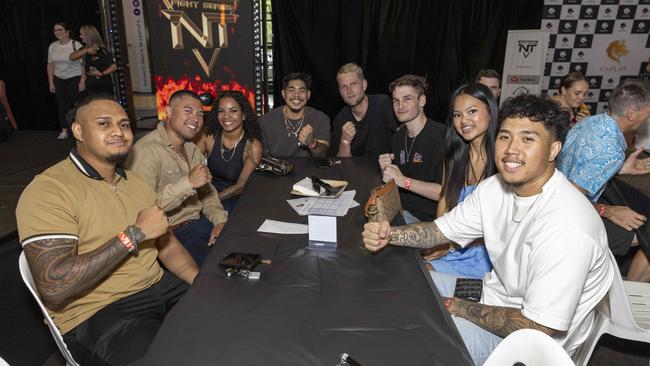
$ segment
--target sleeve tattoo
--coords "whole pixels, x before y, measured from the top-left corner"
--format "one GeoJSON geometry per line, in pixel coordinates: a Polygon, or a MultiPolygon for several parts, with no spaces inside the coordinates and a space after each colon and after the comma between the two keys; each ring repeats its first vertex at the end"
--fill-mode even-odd
{"type": "Polygon", "coordinates": [[[389,243],[394,245],[412,247],[425,249],[452,242],[442,234],[434,222],[423,222],[399,227],[391,228],[390,235],[390,239],[389,243]]]}
{"type": "Polygon", "coordinates": [[[45,304],[52,309],[57,309],[62,307],[68,302],[89,290],[106,277],[119,264],[130,254],[117,237],[113,237],[103,245],[93,251],[79,255],[78,251],[77,240],[71,239],[46,239],[33,242],[25,246],[24,250],[39,292],[45,304]]]}
{"type": "Polygon", "coordinates": [[[521,329],[533,329],[541,331],[550,336],[554,335],[561,332],[537,323],[527,318],[522,314],[520,309],[514,308],[493,306],[467,301],[455,297],[453,301],[454,305],[449,309],[452,313],[468,320],[474,323],[484,329],[500,337],[504,338],[514,331],[521,329]]]}

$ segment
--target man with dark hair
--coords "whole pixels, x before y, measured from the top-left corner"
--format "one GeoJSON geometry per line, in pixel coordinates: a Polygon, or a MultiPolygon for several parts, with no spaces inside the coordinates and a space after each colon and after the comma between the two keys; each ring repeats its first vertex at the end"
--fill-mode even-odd
{"type": "Polygon", "coordinates": [[[167,234],[169,224],[164,212],[155,205],[155,194],[143,179],[135,172],[124,170],[121,166],[131,147],[133,138],[128,117],[121,106],[107,97],[91,97],[78,103],[71,128],[76,144],[68,158],[35,177],[21,195],[16,211],[20,240],[40,295],[75,360],[82,365],[124,365],[145,355],[167,312],[186,290],[198,272],[198,268],[190,256],[172,235],[167,234]],[[158,259],[165,267],[170,273],[160,267],[158,259]]]}
{"type": "Polygon", "coordinates": [[[486,86],[490,89],[497,100],[499,99],[501,90],[500,86],[501,84],[501,75],[496,71],[492,69],[481,69],[475,77],[474,81],[482,84],[486,86]]]}
{"type": "Polygon", "coordinates": [[[570,355],[589,336],[594,320],[594,308],[607,293],[613,278],[613,263],[608,252],[605,229],[588,201],[555,167],[555,159],[560,151],[569,119],[568,114],[552,101],[531,95],[520,95],[505,102],[500,112],[498,133],[495,145],[495,159],[499,173],[485,180],[459,205],[434,221],[391,228],[388,222],[365,224],[363,235],[364,246],[371,251],[377,251],[388,244],[419,248],[429,248],[453,242],[463,247],[482,237],[494,267],[482,281],[482,291],[477,291],[478,303],[453,297],[457,276],[431,271],[433,280],[445,303],[476,365],[481,365],[500,341],[514,331],[525,328],[540,330],[558,340],[570,355]]]}
{"type": "Polygon", "coordinates": [[[649,212],[635,202],[634,197],[623,195],[617,184],[611,179],[617,174],[650,174],[650,158],[638,159],[639,154],[643,152],[643,147],[638,148],[625,159],[627,146],[624,133],[634,133],[650,116],[650,84],[646,81],[628,79],[616,87],[612,92],[609,99],[609,112],[589,117],[574,126],[568,134],[567,141],[558,160],[558,168],[593,203],[594,207],[603,219],[607,231],[610,248],[615,255],[626,255],[635,236],[638,240],[641,248],[633,257],[627,276],[628,280],[650,282],[650,226],[646,223],[649,212]]]}
{"type": "Polygon", "coordinates": [[[134,146],[129,166],[143,176],[156,193],[156,202],[170,217],[173,232],[199,265],[204,261],[210,246],[214,243],[227,220],[227,213],[223,208],[216,190],[211,183],[212,178],[204,157],[192,140],[202,128],[204,113],[200,99],[193,91],[181,90],[173,93],[165,110],[167,119],[158,125],[156,129],[139,140],[134,146]]]}
{"type": "Polygon", "coordinates": [[[404,209],[403,214],[406,223],[411,223],[419,221],[429,221],[434,219],[441,190],[442,172],[442,162],[445,130],[445,126],[430,119],[424,113],[424,107],[426,103],[426,81],[421,77],[414,75],[404,75],[391,83],[389,87],[392,95],[393,109],[401,125],[390,140],[391,153],[383,154],[379,156],[378,162],[383,175],[383,182],[393,180],[400,189],[400,199],[404,209]]]}
{"type": "Polygon", "coordinates": [[[259,119],[263,137],[263,144],[266,151],[274,156],[287,157],[291,156],[302,157],[320,157],[325,156],[329,148],[330,134],[330,120],[324,113],[306,105],[311,95],[311,76],[304,73],[292,73],[284,76],[282,82],[283,88],[281,93],[285,104],[270,111],[259,119]]]}
{"type": "Polygon", "coordinates": [[[336,78],[340,94],[346,105],[341,110],[333,122],[332,140],[330,146],[330,155],[339,157],[362,156],[377,158],[381,154],[390,152],[390,138],[397,127],[397,122],[392,108],[391,99],[382,94],[366,95],[367,82],[364,77],[362,68],[352,62],[344,65],[338,70],[336,78]]]}

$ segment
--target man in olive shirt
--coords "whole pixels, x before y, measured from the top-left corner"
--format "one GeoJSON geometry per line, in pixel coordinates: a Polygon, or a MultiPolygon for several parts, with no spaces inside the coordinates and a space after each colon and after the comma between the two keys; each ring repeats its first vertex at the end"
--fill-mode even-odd
{"type": "Polygon", "coordinates": [[[199,265],[204,261],[210,247],[221,231],[227,219],[227,212],[223,209],[216,190],[211,183],[211,175],[204,163],[204,157],[197,146],[191,141],[202,128],[204,114],[199,97],[191,91],[181,90],[173,93],[165,110],[167,119],[158,125],[156,129],[145,136],[135,144],[129,167],[143,176],[156,193],[156,202],[170,217],[173,232],[199,265]]]}
{"type": "Polygon", "coordinates": [[[39,293],[75,360],[82,365],[110,365],[130,363],[145,354],[167,312],[186,290],[198,272],[198,268],[187,252],[172,235],[167,235],[168,221],[163,211],[155,206],[155,194],[141,176],[120,167],[130,149],[133,139],[128,118],[121,106],[107,97],[90,97],[78,103],[71,129],[77,144],[68,157],[36,177],[23,192],[17,206],[16,215],[20,240],[39,293]],[[172,274],[162,269],[157,259],[161,261],[172,274]]]}

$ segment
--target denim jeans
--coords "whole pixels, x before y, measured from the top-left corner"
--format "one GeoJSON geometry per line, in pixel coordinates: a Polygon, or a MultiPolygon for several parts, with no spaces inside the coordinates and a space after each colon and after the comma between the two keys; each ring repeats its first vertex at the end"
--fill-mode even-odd
{"type": "Polygon", "coordinates": [[[198,266],[200,266],[206,257],[210,248],[208,241],[214,226],[203,214],[199,218],[185,225],[173,230],[176,237],[194,259],[198,266]]]}
{"type": "MultiPolygon", "coordinates": [[[[475,365],[482,365],[486,360],[497,345],[501,342],[502,338],[485,330],[472,322],[452,314],[452,318],[466,346],[475,365]]],[[[462,278],[453,275],[434,271],[430,271],[432,279],[442,297],[452,297],[454,293],[456,278],[462,278]]]]}

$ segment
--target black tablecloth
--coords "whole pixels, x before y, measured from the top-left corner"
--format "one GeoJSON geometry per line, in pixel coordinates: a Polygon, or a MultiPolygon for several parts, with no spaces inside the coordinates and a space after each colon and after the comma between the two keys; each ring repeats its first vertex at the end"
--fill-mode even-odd
{"type": "Polygon", "coordinates": [[[311,161],[296,159],[294,173],[281,177],[256,172],[250,179],[233,213],[190,290],[171,311],[141,364],[146,365],[336,365],[339,353],[348,352],[365,366],[394,365],[471,365],[469,356],[450,318],[446,312],[415,249],[390,247],[373,256],[362,248],[363,207],[371,188],[381,183],[375,159],[342,159],[342,164],[328,169],[317,169],[311,161]],[[306,249],[307,235],[286,235],[257,233],[257,229],[265,219],[307,224],[307,216],[299,217],[286,202],[293,183],[313,174],[325,179],[349,180],[348,190],[356,189],[355,200],[363,205],[349,210],[346,216],[337,218],[338,248],[336,252],[312,251],[306,249]],[[218,262],[230,252],[258,253],[272,260],[272,264],[260,264],[254,269],[261,272],[261,279],[228,278],[218,262]]]}

